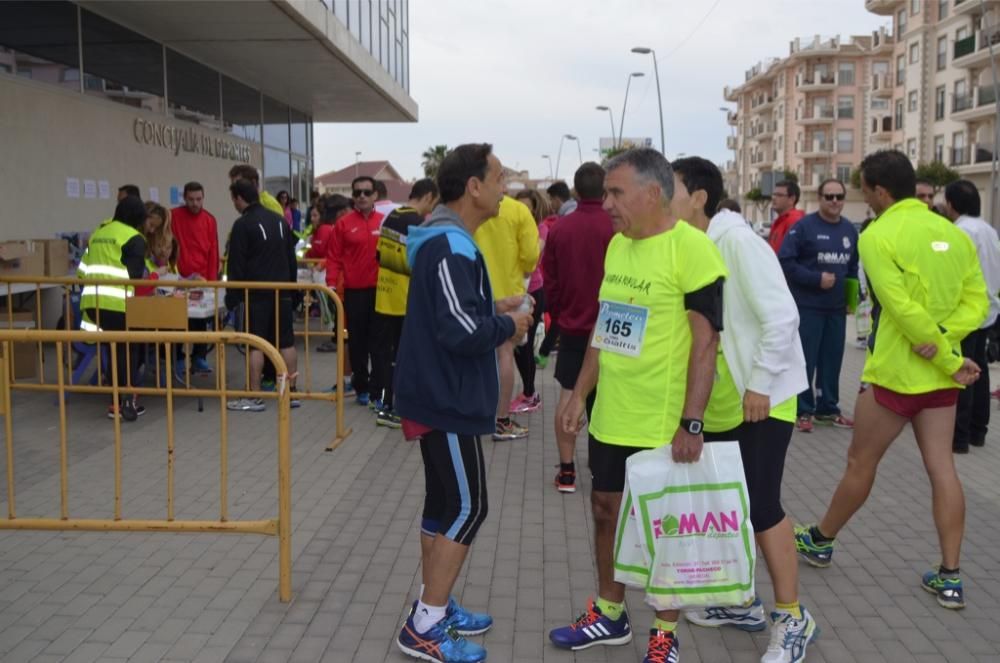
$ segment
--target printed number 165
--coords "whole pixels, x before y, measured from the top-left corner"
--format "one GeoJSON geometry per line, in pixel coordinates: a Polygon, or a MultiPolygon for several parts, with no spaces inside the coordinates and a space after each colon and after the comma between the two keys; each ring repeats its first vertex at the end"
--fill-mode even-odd
{"type": "Polygon", "coordinates": [[[626,321],[606,319],[605,324],[605,332],[626,337],[630,336],[631,332],[631,321],[626,321]]]}

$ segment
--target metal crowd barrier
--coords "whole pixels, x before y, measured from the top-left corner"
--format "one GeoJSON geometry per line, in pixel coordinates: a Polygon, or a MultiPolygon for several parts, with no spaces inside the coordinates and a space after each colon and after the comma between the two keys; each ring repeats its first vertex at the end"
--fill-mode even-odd
{"type": "Polygon", "coordinates": [[[120,367],[115,359],[118,343],[163,345],[169,354],[175,344],[203,343],[215,345],[223,370],[225,366],[225,346],[239,344],[259,350],[273,363],[280,379],[286,375],[287,369],[281,354],[271,345],[256,336],[233,332],[135,332],[27,330],[0,330],[0,414],[3,418],[6,448],[7,518],[0,518],[0,530],[114,531],[252,533],[279,537],[279,596],[283,603],[291,600],[291,457],[289,427],[290,394],[282,378],[275,392],[255,392],[228,388],[224,369],[215,388],[176,389],[170,379],[161,387],[129,387],[119,379],[120,367]],[[167,441],[166,452],[166,518],[161,520],[124,518],[122,511],[122,442],[120,417],[114,417],[114,507],[112,519],[71,518],[68,494],[68,460],[66,399],[68,393],[91,393],[110,394],[118,404],[123,393],[165,396],[167,441]],[[230,520],[228,513],[228,397],[245,397],[277,400],[278,418],[278,516],[267,520],[230,520]],[[59,407],[60,483],[61,501],[59,518],[18,517],[16,509],[12,391],[56,393],[59,407]],[[219,398],[220,404],[220,507],[218,520],[176,520],[174,514],[174,397],[194,395],[219,398]],[[96,342],[110,346],[110,385],[67,385],[63,349],[73,342],[96,342]],[[11,383],[9,369],[14,343],[54,344],[57,361],[55,383],[11,383]]]}
{"type": "MultiPolygon", "coordinates": [[[[149,279],[126,280],[62,277],[0,277],[0,295],[4,294],[2,286],[6,283],[6,291],[34,292],[36,303],[34,326],[42,329],[40,305],[42,291],[59,285],[64,289],[64,318],[69,329],[74,329],[75,316],[70,297],[72,289],[90,286],[132,286],[138,288],[172,289],[176,293],[184,292],[191,303],[197,293],[200,300],[211,293],[212,311],[203,318],[213,321],[215,330],[221,330],[225,318],[220,313],[225,291],[243,290],[243,300],[248,301],[252,292],[273,297],[277,330],[280,313],[279,299],[282,293],[301,293],[306,310],[303,329],[294,331],[295,336],[303,340],[304,352],[298,354],[299,374],[305,379],[297,381],[297,398],[304,400],[333,401],[336,408],[336,424],[333,438],[326,446],[327,451],[335,450],[350,434],[352,429],[345,428],[344,405],[344,371],[346,331],[344,327],[344,309],[342,301],[335,291],[323,284],[309,283],[209,281],[149,279]],[[323,385],[313,386],[311,342],[314,337],[330,338],[331,334],[335,337],[336,353],[336,378],[333,392],[326,391],[323,385]],[[336,308],[335,330],[323,329],[313,323],[309,310],[317,295],[326,297],[336,308]]],[[[16,321],[12,298],[7,296],[5,328],[12,328],[25,321],[16,321]]],[[[191,383],[191,365],[187,363],[182,388],[195,396],[198,390],[191,383]]],[[[40,343],[37,362],[40,383],[45,384],[45,374],[40,343]]],[[[98,381],[103,378],[105,360],[100,352],[96,353],[98,381]]],[[[243,330],[249,329],[249,307],[243,306],[243,330]]],[[[215,372],[217,390],[221,357],[215,352],[215,372]]],[[[249,352],[245,352],[244,373],[248,378],[250,369],[249,352]]],[[[96,326],[100,327],[100,292],[98,288],[97,297],[98,304],[96,326]]],[[[156,383],[161,384],[159,362],[155,362],[156,383]]],[[[93,342],[92,336],[85,336],[78,339],[85,343],[93,342]]],[[[13,363],[7,368],[11,381],[14,377],[13,363]]],[[[152,327],[158,329],[176,329],[176,327],[152,327]]],[[[167,364],[168,377],[174,373],[167,364]]],[[[133,375],[129,365],[127,375],[133,375]]]]}

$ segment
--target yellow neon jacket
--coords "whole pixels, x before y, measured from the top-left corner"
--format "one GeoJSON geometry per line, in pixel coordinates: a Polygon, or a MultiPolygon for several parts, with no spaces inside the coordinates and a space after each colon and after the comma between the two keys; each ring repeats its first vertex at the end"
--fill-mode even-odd
{"type": "Polygon", "coordinates": [[[526,205],[508,196],[504,196],[500,206],[499,214],[483,223],[475,232],[474,239],[485,259],[495,301],[525,293],[524,278],[536,268],[540,253],[538,229],[533,216],[526,205]]]}
{"type": "Polygon", "coordinates": [[[274,196],[265,190],[261,190],[259,196],[260,204],[265,208],[278,214],[284,218],[284,209],[274,196]]]}
{"type": "Polygon", "coordinates": [[[859,251],[873,297],[873,325],[862,380],[903,394],[915,394],[960,386],[951,377],[963,364],[960,341],[983,324],[988,310],[986,288],[975,248],[967,234],[942,217],[929,211],[926,205],[913,197],[895,203],[870,225],[859,239],[859,251]],[[937,353],[930,361],[913,352],[913,346],[929,343],[937,345],[937,353]]]}

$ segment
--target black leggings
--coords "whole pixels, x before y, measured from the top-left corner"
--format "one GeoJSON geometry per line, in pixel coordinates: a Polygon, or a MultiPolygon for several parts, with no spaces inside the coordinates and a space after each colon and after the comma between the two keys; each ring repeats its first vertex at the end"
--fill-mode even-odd
{"type": "MultiPolygon", "coordinates": [[[[132,376],[128,375],[126,365],[130,366],[132,375],[136,375],[140,351],[145,348],[145,344],[129,343],[131,344],[120,343],[116,345],[117,380],[120,387],[132,386],[133,382],[132,376]]],[[[101,310],[98,323],[98,314],[96,308],[85,309],[88,319],[98,325],[104,331],[126,331],[126,318],[124,312],[101,310]]],[[[101,377],[111,385],[112,369],[110,365],[101,365],[101,377]]],[[[98,351],[98,358],[102,351],[99,346],[98,351]]]]}
{"type": "Polygon", "coordinates": [[[522,345],[516,347],[514,351],[515,361],[524,386],[523,391],[524,396],[533,396],[535,392],[535,381],[536,367],[534,357],[534,342],[538,325],[541,321],[544,310],[544,292],[541,288],[529,294],[535,299],[532,323],[528,331],[526,342],[522,345]]]}
{"type": "Polygon", "coordinates": [[[470,545],[488,513],[488,504],[485,465],[480,438],[474,435],[462,435],[435,430],[420,436],[420,446],[424,464],[426,492],[421,525],[422,533],[429,536],[440,534],[460,544],[470,545]]]}
{"type": "Polygon", "coordinates": [[[372,393],[371,397],[375,399],[382,399],[384,408],[391,411],[394,405],[393,386],[393,380],[396,357],[402,331],[404,316],[383,314],[376,312],[374,316],[374,340],[371,350],[374,375],[378,384],[382,385],[382,394],[372,393]]]}

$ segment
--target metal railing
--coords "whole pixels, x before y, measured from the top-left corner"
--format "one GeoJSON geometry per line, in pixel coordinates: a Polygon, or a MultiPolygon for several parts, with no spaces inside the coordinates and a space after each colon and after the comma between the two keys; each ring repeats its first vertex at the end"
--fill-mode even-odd
{"type": "MultiPolygon", "coordinates": [[[[70,296],[73,288],[90,286],[129,286],[139,288],[170,288],[177,295],[183,292],[190,300],[196,293],[214,304],[214,309],[203,318],[213,321],[216,330],[221,330],[225,317],[219,313],[225,292],[242,291],[242,302],[248,302],[252,297],[273,299],[274,309],[275,333],[281,328],[281,296],[300,292],[306,309],[304,329],[293,331],[294,336],[303,340],[304,351],[301,355],[299,374],[304,378],[304,386],[294,374],[291,379],[299,388],[296,394],[297,399],[334,402],[336,409],[336,424],[333,438],[326,446],[326,451],[331,451],[341,444],[352,432],[344,425],[344,365],[346,332],[344,328],[344,308],[340,297],[327,285],[311,283],[210,281],[183,280],[169,281],[153,279],[118,280],[110,279],[86,279],[67,277],[26,277],[0,277],[0,286],[6,283],[8,291],[15,284],[34,286],[35,301],[40,303],[39,293],[46,288],[61,286],[65,289],[64,317],[68,328],[73,328],[74,313],[70,296]],[[336,353],[336,376],[333,392],[313,385],[311,342],[314,337],[330,338],[331,333],[335,339],[336,353]],[[313,328],[309,308],[317,300],[314,294],[321,294],[334,305],[336,321],[334,330],[313,328]]],[[[180,388],[196,396],[199,390],[192,385],[191,365],[188,361],[180,388]]],[[[12,328],[15,319],[12,298],[7,297],[6,313],[0,313],[0,328],[5,314],[8,328],[12,328]]],[[[101,351],[95,354],[98,382],[104,378],[104,360],[101,351]]],[[[244,330],[250,329],[250,306],[243,306],[242,324],[244,330]]],[[[244,370],[248,385],[250,372],[250,352],[245,352],[244,370]]],[[[38,360],[40,381],[43,385],[45,380],[41,351],[38,360]]],[[[42,328],[41,310],[35,310],[35,328],[42,328]]],[[[154,362],[156,383],[161,384],[162,378],[158,362],[154,362]]],[[[215,376],[219,375],[219,363],[223,359],[216,354],[215,376]]],[[[101,328],[100,307],[97,307],[97,319],[92,322],[101,328]]],[[[165,369],[169,377],[173,373],[168,363],[165,369]]],[[[6,369],[13,380],[13,365],[6,369]]],[[[130,380],[133,373],[129,363],[127,374],[130,380]]],[[[89,343],[91,337],[83,337],[82,342],[89,343]]]]}
{"type": "Polygon", "coordinates": [[[279,597],[282,602],[291,601],[291,456],[289,430],[290,393],[286,386],[287,367],[279,351],[258,337],[237,332],[173,332],[17,330],[0,330],[0,414],[3,418],[6,452],[7,518],[0,518],[0,530],[117,531],[249,533],[278,537],[279,551],[279,597]],[[122,437],[120,416],[114,416],[113,518],[109,519],[71,517],[69,498],[67,399],[69,393],[107,394],[118,404],[124,392],[164,396],[166,400],[166,511],[164,519],[130,519],[123,516],[122,491],[122,437]],[[227,400],[229,396],[277,400],[278,515],[274,518],[259,520],[233,520],[229,518],[228,425],[227,400]],[[11,391],[55,393],[59,408],[60,517],[19,517],[16,509],[14,415],[11,391]],[[186,395],[217,397],[220,402],[219,516],[217,520],[180,520],[175,517],[175,454],[174,399],[186,395]],[[182,343],[204,343],[217,346],[222,370],[216,388],[178,390],[169,379],[163,387],[129,387],[120,380],[121,369],[115,356],[119,344],[150,344],[164,347],[169,355],[174,346],[182,343]],[[229,345],[243,345],[261,352],[275,367],[280,383],[276,392],[230,390],[226,384],[224,348],[229,345]],[[67,384],[64,360],[65,347],[78,342],[110,345],[110,383],[92,386],[67,384]],[[16,383],[8,378],[14,343],[53,344],[56,356],[56,381],[52,383],[16,383]]]}

